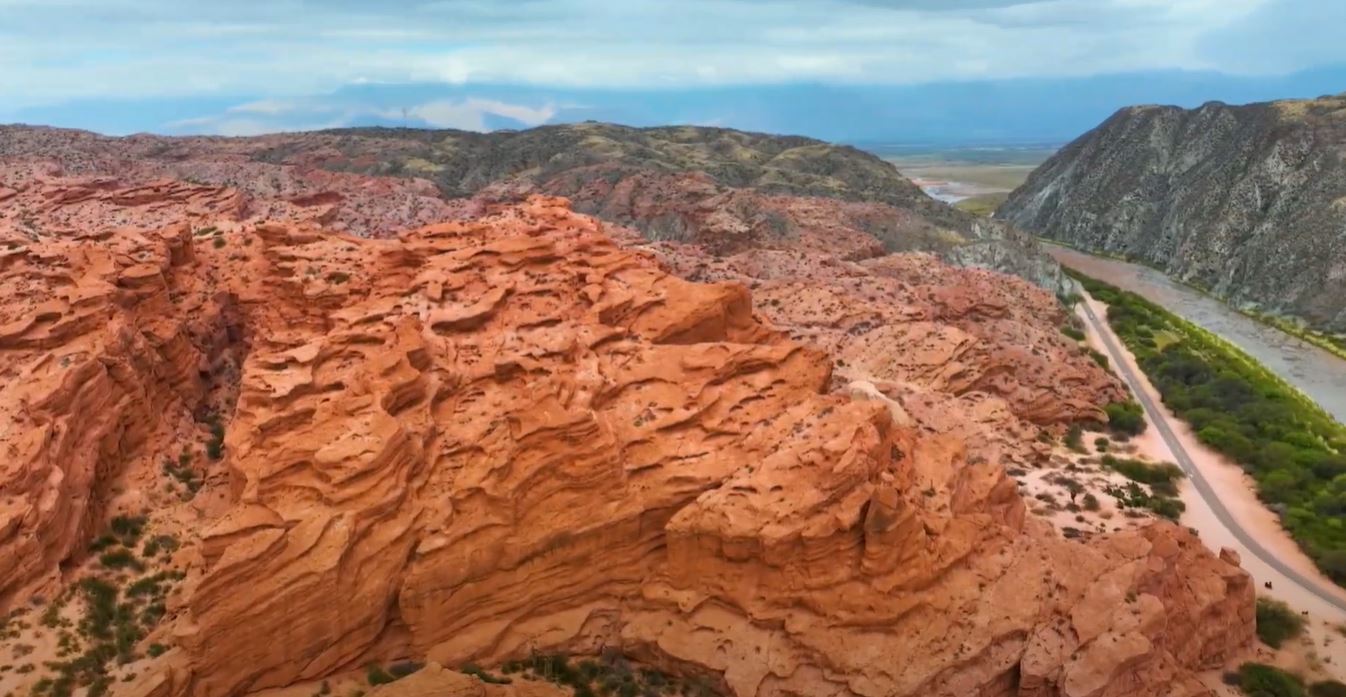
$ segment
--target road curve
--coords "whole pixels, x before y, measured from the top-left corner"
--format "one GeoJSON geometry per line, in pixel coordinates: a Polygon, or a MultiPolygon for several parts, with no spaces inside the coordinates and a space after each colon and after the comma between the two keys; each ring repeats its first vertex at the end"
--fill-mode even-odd
{"type": "MultiPolygon", "coordinates": [[[[1216,517],[1245,548],[1265,564],[1318,598],[1346,613],[1346,602],[1317,582],[1292,568],[1263,547],[1246,531],[1224,505],[1195,464],[1168,423],[1167,418],[1142,387],[1141,381],[1128,364],[1121,348],[1109,328],[1104,326],[1088,302],[1081,302],[1087,317],[1107,349],[1110,358],[1149,417],[1180,466],[1190,479],[1196,490],[1209,506],[1216,517]]],[[[1090,297],[1083,289],[1077,287],[1080,295],[1086,299],[1090,297]]]]}

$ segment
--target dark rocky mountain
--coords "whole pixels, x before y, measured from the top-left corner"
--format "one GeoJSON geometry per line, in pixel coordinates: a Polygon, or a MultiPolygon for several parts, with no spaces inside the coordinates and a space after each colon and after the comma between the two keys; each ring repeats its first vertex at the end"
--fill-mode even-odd
{"type": "Polygon", "coordinates": [[[1157,106],[1125,108],[1044,163],[999,209],[996,217],[1048,238],[1090,251],[1118,255],[1159,267],[1174,276],[1242,307],[1302,318],[1317,329],[1346,332],[1346,167],[1342,157],[1346,142],[1346,95],[1309,100],[1284,101],[1238,106],[1210,103],[1194,110],[1157,106]]]}

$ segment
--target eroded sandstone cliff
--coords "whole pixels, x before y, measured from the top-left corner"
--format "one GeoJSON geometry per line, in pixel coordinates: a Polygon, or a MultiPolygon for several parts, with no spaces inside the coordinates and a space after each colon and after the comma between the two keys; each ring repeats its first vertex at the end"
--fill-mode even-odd
{"type": "Polygon", "coordinates": [[[1346,333],[1346,165],[1342,165],[1346,135],[1346,97],[1233,106],[1213,102],[1193,110],[1152,106],[1127,108],[1066,147],[1037,170],[996,213],[997,217],[1036,233],[1090,251],[1123,256],[1145,262],[1239,305],[1300,317],[1319,329],[1346,333]]]}
{"type": "MultiPolygon", "coordinates": [[[[209,216],[237,190],[164,183],[153,197],[121,194],[129,185],[79,183],[77,196],[50,178],[17,186],[7,218],[49,221],[88,204],[102,217],[163,211],[149,228],[0,226],[4,387],[0,387],[0,597],[11,607],[54,597],[50,639],[82,597],[89,608],[72,652],[100,661],[113,695],[215,697],[318,681],[376,663],[408,659],[492,667],[539,652],[619,656],[733,695],[1109,696],[1206,694],[1192,671],[1217,666],[1252,637],[1252,587],[1235,560],[1214,555],[1187,531],[1167,523],[1077,542],[1028,513],[1004,467],[1041,458],[1040,429],[1098,416],[1120,387],[1056,330],[1064,315],[1047,292],[994,273],[951,268],[926,255],[851,254],[824,231],[800,236],[798,249],[723,250],[646,238],[572,212],[561,198],[471,204],[475,215],[377,240],[332,233],[301,207],[287,223],[209,216]],[[142,512],[149,532],[176,531],[173,554],[159,557],[127,541],[125,517],[142,512]],[[96,578],[135,611],[109,610],[117,628],[102,640],[96,578]],[[134,593],[177,583],[156,611],[134,593]],[[118,562],[116,536],[144,562],[118,562]]],[[[438,667],[383,694],[555,694],[549,686],[491,686],[438,667]]],[[[48,673],[0,676],[22,687],[48,673]]]]}

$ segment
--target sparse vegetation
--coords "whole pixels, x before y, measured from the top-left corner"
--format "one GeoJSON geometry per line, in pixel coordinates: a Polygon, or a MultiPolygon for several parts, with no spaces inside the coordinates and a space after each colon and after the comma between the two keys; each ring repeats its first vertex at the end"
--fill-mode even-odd
{"type": "Polygon", "coordinates": [[[496,676],[482,669],[474,664],[466,664],[460,670],[460,672],[476,677],[484,682],[494,684],[508,684],[513,683],[511,679],[507,677],[496,676]]]}
{"type": "Polygon", "coordinates": [[[1071,424],[1068,429],[1064,439],[1064,444],[1073,451],[1080,453],[1086,452],[1083,442],[1083,429],[1081,425],[1077,424],[1071,424]]]}
{"type": "Polygon", "coordinates": [[[1109,420],[1108,427],[1112,432],[1133,436],[1143,433],[1147,427],[1147,423],[1145,419],[1143,409],[1139,403],[1132,401],[1110,403],[1104,408],[1109,420]]]}
{"type": "Polygon", "coordinates": [[[1238,686],[1242,692],[1250,697],[1306,697],[1302,681],[1293,675],[1273,666],[1251,662],[1242,664],[1237,674],[1238,686]]]}
{"type": "Polygon", "coordinates": [[[222,458],[225,433],[224,425],[220,422],[218,415],[212,414],[208,420],[211,436],[206,445],[206,452],[208,457],[212,460],[218,460],[222,458]]]}
{"type": "Polygon", "coordinates": [[[1008,198],[1008,192],[993,192],[995,193],[980,194],[963,199],[954,203],[954,207],[977,216],[990,217],[1000,205],[1008,198]]]}
{"type": "Polygon", "coordinates": [[[706,681],[695,678],[679,679],[649,668],[635,668],[622,656],[614,652],[608,652],[598,659],[585,659],[573,665],[564,654],[535,654],[524,660],[506,662],[500,670],[507,675],[520,674],[527,678],[545,680],[573,689],[575,697],[593,697],[597,695],[615,695],[621,697],[666,694],[693,697],[714,697],[717,693],[706,681]]]}
{"type": "Polygon", "coordinates": [[[1346,684],[1336,680],[1326,680],[1312,684],[1309,688],[1309,694],[1312,697],[1346,697],[1346,684]]]}
{"type": "Polygon", "coordinates": [[[138,570],[143,569],[143,565],[134,555],[131,551],[124,548],[119,548],[114,550],[108,551],[100,555],[99,560],[100,564],[105,567],[111,569],[124,569],[128,568],[138,570]]]}
{"type": "Polygon", "coordinates": [[[1234,346],[1134,294],[1073,273],[1094,297],[1109,305],[1108,322],[1131,351],[1172,410],[1192,426],[1201,441],[1241,465],[1257,481],[1259,497],[1277,511],[1283,525],[1324,572],[1339,583],[1346,583],[1346,526],[1340,523],[1346,512],[1346,429],[1318,406],[1234,346]]]}
{"type": "Polygon", "coordinates": [[[1093,361],[1105,370],[1110,370],[1110,363],[1106,355],[1090,347],[1086,347],[1086,350],[1093,361]]]}
{"type": "Polygon", "coordinates": [[[117,516],[110,522],[110,531],[124,546],[133,547],[137,543],[143,533],[147,520],[144,516],[117,516]]]}
{"type": "MultiPolygon", "coordinates": [[[[131,548],[145,533],[147,521],[143,516],[118,516],[110,522],[106,540],[100,540],[106,550],[98,558],[100,567],[119,572],[111,574],[105,572],[86,577],[47,604],[43,614],[43,625],[58,629],[55,657],[43,664],[50,672],[34,683],[33,694],[42,697],[71,697],[83,686],[85,696],[102,697],[111,689],[110,665],[127,664],[137,659],[136,647],[147,632],[164,614],[164,598],[173,582],[186,576],[180,571],[166,570],[134,581],[122,591],[125,570],[142,568],[131,548]],[[62,611],[71,603],[77,603],[78,623],[66,618],[62,611]]],[[[168,648],[157,643],[149,648],[150,655],[160,655],[168,648]]],[[[19,667],[26,672],[37,670],[33,665],[19,667]]]]}
{"type": "Polygon", "coordinates": [[[1071,325],[1067,324],[1062,326],[1060,329],[1063,334],[1076,341],[1082,341],[1086,338],[1084,332],[1071,325]]]}
{"type": "Polygon", "coordinates": [[[366,681],[371,686],[375,686],[392,683],[396,679],[377,663],[370,663],[366,668],[366,681]]]}
{"type": "Polygon", "coordinates": [[[1111,485],[1105,487],[1103,492],[1115,498],[1120,508],[1146,509],[1171,520],[1177,520],[1185,510],[1185,505],[1181,500],[1145,489],[1138,483],[1133,481],[1122,487],[1111,485]]]}
{"type": "Polygon", "coordinates": [[[199,490],[202,484],[198,472],[191,467],[191,457],[190,452],[184,451],[176,463],[171,460],[166,460],[163,466],[164,472],[185,487],[188,496],[199,490]]]}
{"type": "Polygon", "coordinates": [[[1284,642],[1300,636],[1305,628],[1305,619],[1282,602],[1271,598],[1259,597],[1256,604],[1256,628],[1259,639],[1271,648],[1280,648],[1284,642]]]}
{"type": "Polygon", "coordinates": [[[142,551],[142,556],[146,558],[151,558],[158,555],[161,551],[167,554],[171,554],[179,548],[179,544],[176,538],[171,535],[157,535],[146,541],[142,551]]]}
{"type": "Polygon", "coordinates": [[[1120,458],[1110,455],[1104,455],[1101,459],[1103,466],[1118,472],[1132,481],[1150,485],[1155,493],[1166,496],[1176,496],[1178,492],[1176,482],[1183,478],[1184,474],[1180,468],[1170,463],[1151,463],[1136,459],[1120,458]]]}

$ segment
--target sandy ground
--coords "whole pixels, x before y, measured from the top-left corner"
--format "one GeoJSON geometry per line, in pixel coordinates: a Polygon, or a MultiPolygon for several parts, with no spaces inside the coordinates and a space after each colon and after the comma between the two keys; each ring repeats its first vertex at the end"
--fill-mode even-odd
{"type": "Polygon", "coordinates": [[[1104,433],[1085,431],[1082,438],[1086,452],[1074,452],[1059,443],[1055,448],[1048,464],[1040,468],[1027,470],[1011,469],[1008,473],[1019,482],[1021,493],[1033,514],[1049,521],[1068,537],[1086,539],[1091,535],[1140,528],[1151,523],[1156,517],[1148,511],[1119,508],[1115,498],[1103,492],[1109,485],[1123,487],[1129,482],[1124,476],[1101,465],[1100,458],[1104,452],[1131,458],[1138,454],[1134,446],[1118,442],[1111,436],[1104,433]],[[1094,443],[1100,438],[1108,438],[1109,445],[1101,451],[1094,443]],[[1092,495],[1097,502],[1096,510],[1085,503],[1087,495],[1092,495]]]}
{"type": "MultiPolygon", "coordinates": [[[[1316,676],[1346,680],[1346,638],[1338,628],[1346,624],[1346,613],[1330,605],[1265,564],[1240,544],[1230,531],[1221,524],[1209,506],[1186,479],[1179,490],[1187,509],[1180,521],[1195,530],[1208,547],[1215,551],[1228,547],[1239,554],[1243,568],[1253,576],[1259,594],[1281,600],[1310,618],[1306,639],[1275,653],[1261,646],[1252,654],[1238,658],[1233,665],[1245,660],[1273,662],[1311,677],[1316,676]]],[[[1230,512],[1237,517],[1244,529],[1283,562],[1346,599],[1346,592],[1324,577],[1280,525],[1275,514],[1257,501],[1253,482],[1240,468],[1201,443],[1189,427],[1163,406],[1157,391],[1136,364],[1134,357],[1127,353],[1127,364],[1140,379],[1144,389],[1157,403],[1183,447],[1230,512]]],[[[1132,441],[1147,459],[1174,461],[1171,453],[1151,421],[1144,434],[1132,441]]],[[[1106,353],[1102,342],[1080,307],[1075,310],[1085,327],[1089,346],[1106,353]]],[[[1086,296],[1086,300],[1101,319],[1106,315],[1106,305],[1086,296]]]]}

